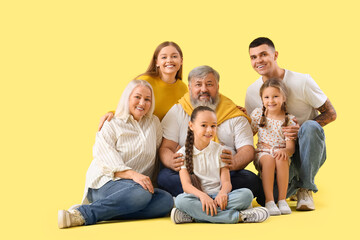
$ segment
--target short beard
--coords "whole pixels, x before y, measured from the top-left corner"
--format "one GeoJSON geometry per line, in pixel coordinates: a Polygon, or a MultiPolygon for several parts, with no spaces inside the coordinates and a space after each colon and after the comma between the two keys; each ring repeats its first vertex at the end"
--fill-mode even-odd
{"type": "MultiPolygon", "coordinates": [[[[192,94],[190,94],[190,101],[193,108],[194,110],[197,107],[202,106],[206,106],[214,110],[215,111],[219,102],[219,96],[217,93],[215,98],[210,97],[210,99],[209,101],[199,100],[195,98],[192,97],[192,94]]],[[[190,88],[189,90],[191,91],[190,88]]]]}

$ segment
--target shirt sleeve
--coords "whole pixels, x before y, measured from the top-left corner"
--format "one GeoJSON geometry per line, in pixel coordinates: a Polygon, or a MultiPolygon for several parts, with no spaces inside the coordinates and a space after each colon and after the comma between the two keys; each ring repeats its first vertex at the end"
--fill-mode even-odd
{"type": "MultiPolygon", "coordinates": [[[[184,146],[178,150],[177,153],[179,153],[183,154],[183,156],[184,160],[186,155],[185,152],[185,146],[184,146]]],[[[185,163],[181,166],[182,170],[183,168],[186,169],[186,161],[183,162],[185,163]]]]}
{"type": "Polygon", "coordinates": [[[262,114],[262,110],[258,108],[256,108],[251,114],[250,116],[252,121],[251,122],[251,127],[253,134],[256,134],[258,131],[258,126],[259,128],[258,124],[262,114]]]}
{"type": "Polygon", "coordinates": [[[221,156],[223,150],[228,148],[225,148],[227,147],[221,146],[219,151],[218,154],[218,159],[220,168],[226,167],[228,165],[222,161],[220,156],[221,156]]]}
{"type": "Polygon", "coordinates": [[[235,145],[236,149],[239,149],[241,147],[248,145],[253,146],[253,135],[250,124],[246,118],[242,116],[234,118],[234,127],[235,145]]]}
{"type": "Polygon", "coordinates": [[[315,109],[320,107],[326,102],[327,98],[327,97],[320,88],[310,75],[307,75],[306,85],[304,90],[305,92],[305,97],[307,102],[315,109]]]}
{"type": "Polygon", "coordinates": [[[157,150],[159,148],[162,141],[162,138],[163,132],[161,124],[158,118],[159,117],[154,116],[155,121],[156,133],[156,146],[157,150]]]}
{"type": "Polygon", "coordinates": [[[106,176],[108,176],[114,180],[115,180],[114,174],[115,172],[124,171],[132,168],[126,166],[120,154],[116,149],[116,145],[117,139],[115,129],[111,126],[114,124],[114,120],[109,122],[105,121],[104,125],[100,131],[96,134],[96,138],[95,143],[93,149],[93,154],[95,159],[96,159],[102,173],[106,176]]]}
{"type": "Polygon", "coordinates": [[[179,142],[179,133],[180,129],[177,119],[178,121],[177,110],[177,104],[170,109],[163,119],[161,123],[161,124],[163,131],[163,137],[169,140],[173,141],[177,143],[179,142]]]}
{"type": "MultiPolygon", "coordinates": [[[[288,126],[295,126],[296,124],[294,120],[295,116],[290,114],[288,115],[289,119],[288,126]]],[[[285,141],[287,141],[292,140],[290,138],[286,137],[285,136],[285,141]]]]}

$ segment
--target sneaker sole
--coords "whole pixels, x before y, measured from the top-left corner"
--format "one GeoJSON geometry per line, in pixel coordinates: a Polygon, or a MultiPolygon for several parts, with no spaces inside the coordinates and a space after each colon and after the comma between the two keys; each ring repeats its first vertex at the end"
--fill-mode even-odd
{"type": "Polygon", "coordinates": [[[58,226],[60,229],[67,228],[69,225],[70,227],[71,221],[70,223],[70,218],[66,212],[65,210],[59,210],[58,213],[58,226]]]}
{"type": "Polygon", "coordinates": [[[315,210],[315,208],[311,208],[306,205],[301,205],[297,207],[296,210],[299,211],[311,211],[315,210]]]}
{"type": "Polygon", "coordinates": [[[176,208],[173,208],[170,215],[171,220],[174,224],[178,224],[177,223],[175,220],[175,216],[176,208]]]}

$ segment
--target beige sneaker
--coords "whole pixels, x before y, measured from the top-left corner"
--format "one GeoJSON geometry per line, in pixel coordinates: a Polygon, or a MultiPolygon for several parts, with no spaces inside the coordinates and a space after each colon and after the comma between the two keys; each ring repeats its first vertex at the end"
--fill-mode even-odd
{"type": "Polygon", "coordinates": [[[68,210],[70,211],[64,210],[59,210],[58,213],[58,226],[60,229],[65,228],[71,227],[84,225],[85,223],[85,221],[83,217],[79,211],[75,209],[76,210],[68,210]]]}
{"type": "Polygon", "coordinates": [[[297,198],[298,198],[296,210],[301,211],[308,211],[315,210],[315,208],[313,199],[312,195],[312,191],[307,189],[301,188],[297,191],[297,198]]]}

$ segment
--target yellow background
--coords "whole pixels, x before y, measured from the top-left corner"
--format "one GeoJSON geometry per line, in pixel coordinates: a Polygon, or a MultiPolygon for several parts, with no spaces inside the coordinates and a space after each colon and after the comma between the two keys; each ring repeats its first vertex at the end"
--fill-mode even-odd
{"type": "Polygon", "coordinates": [[[359,6],[356,0],[329,1],[194,1],[15,1],[1,1],[0,10],[1,150],[1,182],[0,213],[1,239],[161,239],[269,239],[313,239],[321,237],[348,238],[358,236],[359,169],[358,142],[356,138],[358,134],[359,56],[359,6]],[[316,212],[294,212],[288,216],[273,217],[262,224],[221,225],[199,224],[174,225],[169,218],[153,220],[119,222],[61,230],[57,229],[57,209],[65,209],[81,200],[86,171],[92,159],[92,150],[99,119],[106,111],[115,109],[124,87],[132,78],[145,71],[155,47],[160,43],[167,40],[176,41],[184,52],[184,79],[192,68],[206,64],[220,71],[220,91],[243,107],[246,89],[258,76],[249,63],[248,45],[255,37],[266,36],[273,40],[279,52],[279,65],[290,70],[310,74],[329,97],[338,113],[338,120],[325,127],[327,139],[328,159],[316,178],[320,191],[315,196],[316,212]]]}

